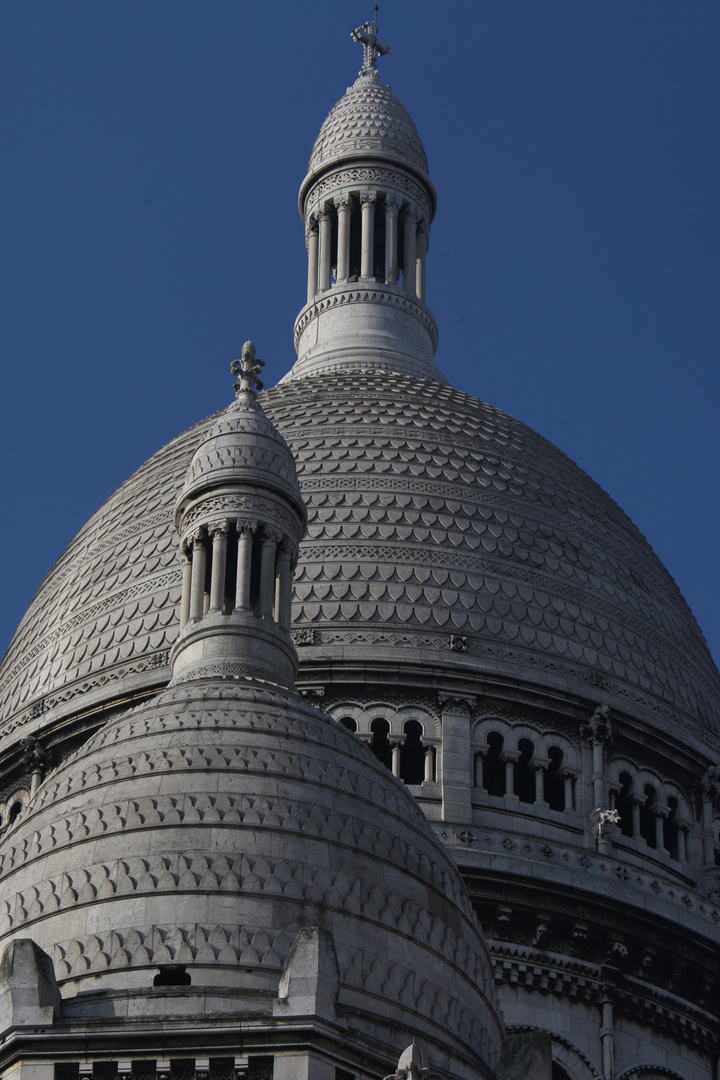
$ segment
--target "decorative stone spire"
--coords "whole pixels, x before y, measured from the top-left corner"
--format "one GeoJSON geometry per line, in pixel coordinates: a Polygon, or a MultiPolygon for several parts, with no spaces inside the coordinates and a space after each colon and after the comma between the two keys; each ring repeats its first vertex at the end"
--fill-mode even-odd
{"type": "Polygon", "coordinates": [[[378,31],[377,18],[378,8],[377,3],[374,8],[374,21],[366,23],[351,32],[353,41],[363,45],[364,57],[364,63],[359,75],[364,75],[376,70],[377,57],[387,54],[390,50],[387,44],[378,40],[378,31]]]}
{"type": "Polygon", "coordinates": [[[195,452],[176,506],[175,523],[179,533],[184,565],[180,636],[170,655],[174,682],[200,678],[249,676],[286,685],[294,683],[298,660],[290,637],[292,576],[307,519],[291,451],[258,402],[256,392],[262,385],[257,376],[265,362],[257,359],[252,341],[244,344],[241,359],[232,363],[237,399],[228,407],[195,452]]]}
{"type": "Polygon", "coordinates": [[[296,321],[294,338],[299,359],[287,379],[325,371],[380,367],[445,382],[432,361],[437,345],[437,326],[426,304],[426,266],[430,229],[436,207],[436,194],[429,177],[426,156],[413,121],[389,87],[381,84],[376,59],[389,51],[387,44],[378,40],[377,6],[375,19],[352,31],[353,40],[364,46],[364,66],[356,82],[330,112],[313,147],[307,175],[300,189],[299,208],[304,221],[308,256],[307,302],[296,321]]]}

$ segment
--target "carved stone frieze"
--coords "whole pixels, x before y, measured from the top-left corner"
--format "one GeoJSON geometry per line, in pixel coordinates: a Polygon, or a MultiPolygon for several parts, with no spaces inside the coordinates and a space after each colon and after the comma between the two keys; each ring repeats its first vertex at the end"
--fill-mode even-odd
{"type": "Polygon", "coordinates": [[[308,207],[314,206],[329,194],[340,188],[346,188],[358,185],[373,184],[391,191],[402,191],[419,204],[428,217],[431,213],[431,206],[425,190],[409,175],[395,169],[378,166],[355,166],[337,169],[325,176],[308,190],[304,204],[306,218],[308,214],[308,207]]]}

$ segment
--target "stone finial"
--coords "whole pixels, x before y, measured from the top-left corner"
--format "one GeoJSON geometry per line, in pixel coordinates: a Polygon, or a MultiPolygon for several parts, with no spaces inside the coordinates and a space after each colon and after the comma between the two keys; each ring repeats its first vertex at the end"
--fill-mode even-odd
{"type": "Polygon", "coordinates": [[[252,341],[248,340],[243,346],[241,359],[233,361],[231,365],[231,374],[240,376],[234,384],[237,399],[244,395],[250,395],[254,397],[257,392],[263,389],[263,384],[257,376],[264,365],[265,361],[256,357],[255,347],[252,341]]]}
{"type": "Polygon", "coordinates": [[[420,1047],[413,1041],[403,1052],[399,1059],[396,1072],[390,1075],[386,1080],[430,1080],[430,1070],[423,1065],[423,1057],[420,1047]]]}
{"type": "Polygon", "coordinates": [[[18,938],[6,945],[0,961],[0,1034],[14,1028],[51,1026],[55,1018],[60,1015],[61,999],[55,977],[52,960],[34,941],[28,938],[18,938]]]}
{"type": "Polygon", "coordinates": [[[376,70],[377,57],[387,54],[390,50],[388,45],[377,38],[378,31],[377,20],[378,6],[375,4],[374,11],[375,15],[373,23],[369,21],[351,32],[353,41],[363,45],[364,55],[364,62],[360,74],[365,74],[376,70]]]}

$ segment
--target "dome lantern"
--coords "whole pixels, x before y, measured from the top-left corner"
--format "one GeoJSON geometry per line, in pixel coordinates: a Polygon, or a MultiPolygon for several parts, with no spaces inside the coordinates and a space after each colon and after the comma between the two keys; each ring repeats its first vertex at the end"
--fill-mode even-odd
{"type": "Polygon", "coordinates": [[[180,636],[171,653],[173,680],[182,682],[190,678],[249,675],[291,686],[297,670],[296,654],[290,638],[292,579],[299,543],[306,529],[306,511],[298,486],[294,460],[287,444],[258,404],[256,391],[263,387],[257,376],[265,362],[256,358],[254,344],[249,340],[242,349],[242,359],[234,362],[236,400],[219,418],[193,456],[176,508],[175,523],[181,539],[183,570],[180,636]]]}
{"type": "Polygon", "coordinates": [[[288,378],[355,365],[363,369],[378,366],[444,382],[433,361],[438,339],[436,323],[426,304],[426,264],[430,226],[436,210],[436,193],[429,176],[426,155],[413,121],[406,109],[380,79],[376,60],[390,49],[378,39],[376,19],[351,32],[353,39],[364,47],[364,64],[356,81],[327,116],[312,150],[307,175],[300,189],[299,208],[304,222],[308,257],[307,303],[296,320],[294,337],[298,360],[288,378]]]}

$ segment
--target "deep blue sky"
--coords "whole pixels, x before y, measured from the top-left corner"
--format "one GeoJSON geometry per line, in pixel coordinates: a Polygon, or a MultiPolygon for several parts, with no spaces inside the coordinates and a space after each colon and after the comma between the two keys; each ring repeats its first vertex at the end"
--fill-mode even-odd
{"type": "MultiPolygon", "coordinates": [[[[362,58],[348,31],[372,15],[370,2],[195,0],[12,0],[0,3],[0,213],[3,387],[0,420],[4,530],[0,653],[46,572],[88,516],[142,461],[181,430],[232,399],[229,365],[249,335],[267,361],[266,382],[278,380],[293,363],[292,327],[304,300],[306,257],[296,198],[312,144],[327,111],[354,80],[362,58]]],[[[428,302],[440,326],[439,365],[455,385],[514,414],[554,441],[610,492],[644,532],[683,590],[718,660],[720,656],[719,544],[720,268],[720,4],[715,0],[474,0],[384,0],[380,31],[392,46],[380,72],[412,114],[424,141],[439,199],[428,260],[428,302]]]]}

